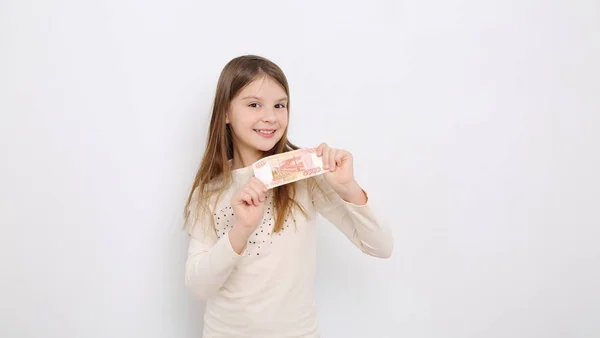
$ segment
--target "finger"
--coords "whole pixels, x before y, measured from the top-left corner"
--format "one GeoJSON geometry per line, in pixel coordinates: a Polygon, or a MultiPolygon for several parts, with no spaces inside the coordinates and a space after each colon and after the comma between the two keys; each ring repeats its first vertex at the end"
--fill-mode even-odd
{"type": "Polygon", "coordinates": [[[325,143],[321,143],[316,149],[316,153],[318,157],[321,157],[323,154],[325,149],[327,148],[327,144],[325,143]]]}
{"type": "Polygon", "coordinates": [[[240,201],[248,205],[252,205],[252,197],[248,194],[242,191],[240,195],[240,201]]]}
{"type": "Polygon", "coordinates": [[[347,155],[347,153],[346,152],[342,150],[338,150],[335,155],[334,161],[335,159],[336,166],[341,166],[344,159],[347,155]]]}
{"type": "Polygon", "coordinates": [[[266,198],[266,192],[264,188],[265,187],[263,183],[259,181],[255,181],[257,182],[252,182],[251,185],[252,189],[256,192],[258,198],[257,199],[258,205],[264,202],[266,198]]]}
{"type": "Polygon", "coordinates": [[[326,170],[330,169],[329,156],[329,148],[325,148],[321,150],[322,154],[322,162],[324,166],[325,171],[326,170]]]}
{"type": "Polygon", "coordinates": [[[248,185],[247,185],[244,190],[246,194],[250,195],[251,199],[251,204],[258,206],[260,203],[259,194],[252,186],[248,185]]]}
{"type": "Polygon", "coordinates": [[[264,201],[266,197],[267,188],[265,184],[261,181],[254,177],[247,183],[257,192],[259,199],[260,203],[264,201]]]}
{"type": "Polygon", "coordinates": [[[264,193],[260,188],[256,188],[253,186],[252,185],[252,189],[255,193],[254,199],[256,207],[257,206],[259,206],[264,200],[264,193]]]}
{"type": "Polygon", "coordinates": [[[266,185],[259,179],[255,177],[252,177],[249,182],[254,187],[258,190],[261,191],[265,191],[265,193],[268,189],[266,185]]]}
{"type": "Polygon", "coordinates": [[[336,170],[336,154],[337,150],[330,147],[328,159],[329,161],[329,165],[331,169],[332,172],[336,170]]]}

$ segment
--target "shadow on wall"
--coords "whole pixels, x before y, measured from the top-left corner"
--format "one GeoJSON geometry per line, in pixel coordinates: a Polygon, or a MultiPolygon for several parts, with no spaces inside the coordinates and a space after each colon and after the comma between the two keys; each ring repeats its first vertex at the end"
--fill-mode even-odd
{"type": "Polygon", "coordinates": [[[188,305],[187,309],[189,330],[187,333],[187,338],[195,338],[202,337],[203,324],[203,320],[205,308],[205,302],[197,300],[192,295],[188,295],[188,305]]]}

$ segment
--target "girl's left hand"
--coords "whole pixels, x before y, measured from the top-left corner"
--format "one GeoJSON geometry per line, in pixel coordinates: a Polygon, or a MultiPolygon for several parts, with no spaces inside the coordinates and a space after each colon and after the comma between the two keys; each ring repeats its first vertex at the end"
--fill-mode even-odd
{"type": "Polygon", "coordinates": [[[329,171],[324,174],[325,178],[338,195],[344,200],[359,205],[364,205],[368,199],[364,191],[355,180],[353,169],[353,157],[350,152],[343,150],[331,148],[326,144],[322,142],[316,149],[317,156],[322,157],[324,169],[329,171]]]}
{"type": "Polygon", "coordinates": [[[353,158],[350,152],[343,150],[329,147],[326,143],[321,143],[316,149],[317,156],[322,157],[324,169],[330,171],[324,175],[327,180],[334,188],[347,186],[347,185],[355,183],[353,168],[353,158]]]}

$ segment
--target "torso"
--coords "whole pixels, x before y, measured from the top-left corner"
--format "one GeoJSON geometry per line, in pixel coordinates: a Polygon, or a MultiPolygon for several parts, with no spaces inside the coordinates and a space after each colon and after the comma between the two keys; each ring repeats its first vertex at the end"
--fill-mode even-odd
{"type": "MultiPolygon", "coordinates": [[[[205,316],[205,338],[216,337],[244,337],[266,338],[271,337],[318,337],[318,333],[314,297],[314,282],[316,261],[315,210],[308,187],[308,180],[296,182],[296,199],[306,210],[306,216],[296,209],[293,213],[293,217],[287,217],[282,230],[278,233],[272,232],[275,221],[273,206],[272,190],[267,195],[263,221],[249,240],[247,250],[215,297],[208,299],[205,316]]],[[[251,169],[244,168],[235,171],[233,185],[222,197],[214,210],[215,228],[219,237],[226,235],[233,225],[235,217],[230,201],[232,196],[240,186],[244,185],[252,174],[251,169]]]]}

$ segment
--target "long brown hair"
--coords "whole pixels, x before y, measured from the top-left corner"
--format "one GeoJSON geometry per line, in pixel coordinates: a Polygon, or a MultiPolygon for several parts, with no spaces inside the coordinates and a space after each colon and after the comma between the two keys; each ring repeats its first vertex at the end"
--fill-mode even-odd
{"type": "MultiPolygon", "coordinates": [[[[251,82],[261,76],[267,76],[273,79],[282,86],[288,98],[287,106],[289,115],[290,99],[288,82],[283,72],[276,64],[265,58],[253,55],[245,55],[233,59],[227,63],[220,74],[214,99],[207,140],[207,145],[187,200],[184,213],[185,219],[184,225],[189,223],[191,217],[197,218],[198,213],[203,213],[211,216],[209,202],[210,198],[216,195],[217,199],[231,185],[232,177],[228,161],[233,158],[233,144],[231,131],[229,126],[226,122],[226,114],[230,106],[231,102],[242,89],[251,82]],[[198,211],[192,215],[193,210],[198,211]]],[[[294,200],[295,194],[295,184],[287,184],[273,189],[273,197],[276,219],[273,232],[280,231],[286,217],[291,211],[293,207],[297,207],[303,212],[303,208],[294,200]]],[[[287,138],[287,127],[280,141],[269,151],[263,153],[262,157],[298,149],[296,145],[292,144],[287,138]]],[[[200,226],[214,229],[214,221],[209,224],[200,224],[200,226]]]]}

